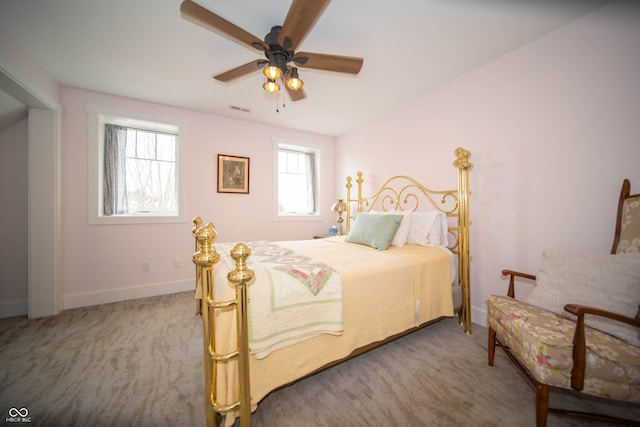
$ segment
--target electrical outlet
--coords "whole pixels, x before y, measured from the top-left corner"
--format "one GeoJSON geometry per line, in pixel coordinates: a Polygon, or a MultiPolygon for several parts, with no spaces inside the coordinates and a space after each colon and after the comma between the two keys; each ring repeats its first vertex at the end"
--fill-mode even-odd
{"type": "Polygon", "coordinates": [[[143,262],[142,265],[142,273],[149,273],[151,270],[151,263],[149,262],[143,262]]]}
{"type": "Polygon", "coordinates": [[[182,267],[182,260],[179,258],[175,258],[173,263],[174,267],[174,269],[181,269],[182,267]]]}

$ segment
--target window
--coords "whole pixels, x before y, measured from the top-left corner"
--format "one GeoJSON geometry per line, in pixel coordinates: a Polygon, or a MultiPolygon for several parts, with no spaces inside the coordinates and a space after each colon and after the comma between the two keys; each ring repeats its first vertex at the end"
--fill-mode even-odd
{"type": "Polygon", "coordinates": [[[176,188],[176,161],[177,135],[173,134],[126,127],[106,122],[105,126],[103,184],[103,215],[124,215],[153,214],[160,215],[173,214],[177,211],[176,188]]]}
{"type": "Polygon", "coordinates": [[[183,222],[180,212],[182,194],[179,183],[180,165],[180,155],[179,130],[178,126],[127,118],[119,115],[98,113],[89,110],[91,135],[90,162],[92,166],[90,172],[89,222],[93,224],[124,223],[183,222]]]}
{"type": "Polygon", "coordinates": [[[277,217],[283,217],[306,217],[318,215],[318,173],[319,151],[306,147],[276,142],[275,144],[277,171],[276,181],[277,195],[277,217]]]}

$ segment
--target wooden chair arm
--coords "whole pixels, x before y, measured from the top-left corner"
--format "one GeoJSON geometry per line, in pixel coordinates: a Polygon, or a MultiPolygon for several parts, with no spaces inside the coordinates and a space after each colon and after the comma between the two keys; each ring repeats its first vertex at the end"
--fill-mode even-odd
{"type": "Polygon", "coordinates": [[[586,314],[594,315],[604,317],[629,324],[633,326],[640,327],[640,320],[604,310],[598,308],[575,304],[568,304],[564,306],[564,310],[576,316],[577,316],[576,327],[573,340],[573,365],[571,377],[571,387],[579,391],[583,389],[586,364],[586,346],[584,318],[586,314]]]}
{"type": "Polygon", "coordinates": [[[507,296],[512,297],[510,298],[515,298],[515,286],[514,288],[515,277],[519,277],[536,281],[536,276],[529,274],[506,269],[501,272],[503,276],[510,276],[509,285],[507,296]]]}
{"type": "Polygon", "coordinates": [[[564,306],[564,310],[579,317],[583,317],[585,314],[589,314],[606,317],[611,319],[629,324],[633,326],[640,327],[640,320],[630,317],[604,310],[599,308],[575,304],[567,304],[564,306]]]}

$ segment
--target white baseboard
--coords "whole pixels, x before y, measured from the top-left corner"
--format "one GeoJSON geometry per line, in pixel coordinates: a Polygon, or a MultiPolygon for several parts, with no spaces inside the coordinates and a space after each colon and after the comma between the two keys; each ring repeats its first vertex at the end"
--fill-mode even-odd
{"type": "Polygon", "coordinates": [[[28,314],[28,300],[23,300],[14,301],[6,302],[0,302],[0,318],[5,318],[26,315],[28,314]]]}
{"type": "Polygon", "coordinates": [[[471,309],[471,315],[472,323],[476,324],[483,327],[487,327],[488,326],[487,319],[487,313],[486,309],[481,309],[473,307],[471,309]]]}
{"type": "Polygon", "coordinates": [[[152,284],[127,288],[123,288],[104,291],[75,294],[65,295],[63,298],[63,305],[64,309],[70,309],[129,300],[181,292],[195,290],[195,279],[188,279],[183,281],[152,284]]]}

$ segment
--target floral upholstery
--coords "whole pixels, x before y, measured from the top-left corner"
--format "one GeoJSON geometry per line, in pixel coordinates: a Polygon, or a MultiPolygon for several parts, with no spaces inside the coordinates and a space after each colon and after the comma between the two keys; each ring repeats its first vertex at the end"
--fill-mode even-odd
{"type": "Polygon", "coordinates": [[[640,252],[640,196],[636,197],[630,197],[624,200],[622,209],[620,238],[616,252],[617,253],[621,253],[640,252]]]}
{"type": "MultiPolygon", "coordinates": [[[[510,349],[538,382],[571,390],[572,348],[572,341],[575,329],[575,322],[563,317],[506,296],[491,295],[488,300],[488,324],[495,332],[499,341],[510,349]]],[[[640,402],[640,349],[603,332],[586,327],[587,361],[583,393],[630,402],[640,402]]]]}

